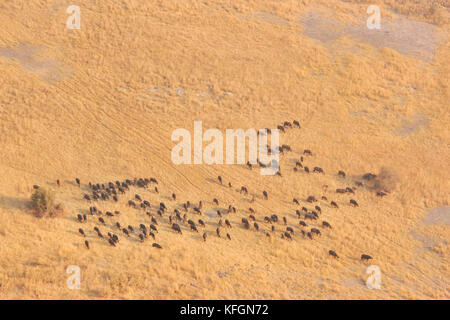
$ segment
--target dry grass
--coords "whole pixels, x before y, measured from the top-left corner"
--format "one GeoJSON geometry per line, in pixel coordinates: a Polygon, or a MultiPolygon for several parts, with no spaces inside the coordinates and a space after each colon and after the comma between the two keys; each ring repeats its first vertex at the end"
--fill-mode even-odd
{"type": "Polygon", "coordinates": [[[449,225],[423,225],[426,209],[449,204],[449,125],[448,102],[450,98],[448,28],[445,16],[435,21],[435,14],[422,14],[411,2],[379,1],[383,11],[390,7],[415,19],[436,24],[443,35],[430,61],[419,60],[389,48],[377,48],[350,38],[340,38],[325,45],[304,35],[297,18],[310,9],[338,14],[340,21],[364,24],[366,3],[327,1],[232,1],[200,2],[196,1],[158,2],[131,0],[113,2],[81,0],[82,30],[70,31],[65,28],[66,6],[55,0],[28,3],[26,11],[15,1],[0,4],[0,47],[20,49],[23,42],[42,49],[33,60],[23,53],[20,59],[0,56],[0,209],[0,298],[124,299],[137,298],[147,299],[314,298],[409,299],[450,298],[449,225]],[[292,146],[293,152],[281,158],[282,177],[264,177],[241,166],[173,166],[170,157],[172,130],[179,128],[192,129],[194,120],[203,120],[203,128],[266,128],[294,118],[300,121],[303,128],[282,134],[280,142],[292,146]],[[97,237],[92,227],[99,226],[104,234],[112,230],[115,221],[136,226],[149,222],[146,214],[125,205],[136,191],[153,204],[164,201],[171,211],[183,201],[205,201],[205,217],[216,208],[211,199],[218,198],[221,209],[233,202],[239,213],[230,216],[232,242],[215,237],[216,218],[209,219],[205,230],[211,235],[206,243],[183,226],[183,237],[170,232],[166,217],[161,219],[157,240],[164,250],[152,249],[151,242],[139,243],[135,237],[124,239],[116,249],[97,237]],[[257,220],[265,231],[270,228],[261,221],[266,214],[286,216],[298,234],[293,197],[304,199],[309,195],[325,196],[338,202],[340,209],[329,208],[329,202],[318,201],[323,210],[322,217],[334,227],[313,241],[296,237],[290,244],[276,234],[269,240],[261,233],[241,229],[240,220],[252,205],[257,211],[257,220]],[[89,183],[148,176],[158,177],[160,192],[133,190],[117,202],[98,203],[99,210],[121,210],[121,214],[101,227],[93,216],[83,226],[76,221],[76,214],[84,214],[91,204],[81,199],[89,183]],[[54,191],[55,201],[65,206],[66,215],[53,219],[36,219],[27,209],[33,183],[54,191]],[[335,189],[353,185],[353,178],[368,172],[378,173],[378,187],[392,190],[387,197],[377,198],[373,190],[358,187],[354,196],[334,194],[335,189]],[[364,285],[366,265],[358,259],[363,252],[371,255],[382,270],[382,290],[370,291],[364,285]],[[304,148],[313,150],[313,157],[306,157],[307,165],[323,167],[325,174],[293,173],[292,168],[304,148]],[[66,289],[66,267],[77,264],[82,270],[82,290],[66,289]],[[399,127],[418,114],[430,121],[408,135],[397,135],[399,127]],[[244,185],[259,198],[263,189],[269,192],[269,201],[257,198],[254,204],[234,190],[244,185]],[[42,76],[48,64],[62,68],[59,82],[42,76]],[[253,12],[268,12],[289,22],[282,24],[264,20],[253,12]],[[218,175],[233,183],[233,188],[222,187],[214,181],[218,175]],[[92,248],[88,251],[78,230],[82,226],[92,248]],[[330,259],[327,252],[331,249],[339,253],[340,260],[330,259]],[[353,196],[361,207],[353,208],[347,203],[353,196]],[[336,174],[343,169],[349,178],[341,179],[336,174]],[[178,195],[176,203],[168,199],[173,191],[178,195]],[[81,190],[73,181],[76,176],[82,180],[81,190]],[[26,69],[31,61],[36,72],[26,69]],[[60,179],[63,185],[58,189],[55,180],[60,179]]]}

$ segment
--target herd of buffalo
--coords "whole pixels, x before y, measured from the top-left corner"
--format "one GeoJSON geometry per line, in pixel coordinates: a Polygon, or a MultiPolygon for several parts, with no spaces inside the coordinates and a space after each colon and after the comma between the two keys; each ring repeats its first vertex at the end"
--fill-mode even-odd
{"type": "MultiPolygon", "coordinates": [[[[172,233],[181,235],[185,232],[199,233],[199,240],[206,242],[210,234],[205,230],[212,226],[216,237],[231,240],[230,229],[252,230],[262,234],[269,238],[277,236],[287,241],[292,241],[298,237],[312,240],[327,232],[332,232],[332,224],[320,218],[324,210],[334,210],[346,204],[329,199],[324,195],[319,196],[309,195],[306,199],[294,198],[292,200],[297,221],[293,222],[289,221],[286,216],[280,216],[275,213],[264,216],[256,215],[256,210],[251,207],[244,210],[239,210],[232,204],[219,209],[219,199],[213,198],[211,202],[216,208],[209,208],[216,216],[211,219],[211,215],[204,217],[205,205],[208,201],[176,203],[177,195],[171,192],[168,198],[170,205],[163,202],[151,203],[142,196],[149,190],[156,194],[162,192],[158,188],[158,179],[151,178],[137,178],[101,183],[89,183],[84,186],[78,177],[75,181],[76,185],[87,190],[82,196],[89,206],[88,210],[80,211],[76,218],[80,225],[78,231],[81,236],[87,249],[92,245],[87,239],[88,229],[81,227],[90,220],[96,225],[90,230],[97,237],[114,247],[120,246],[120,242],[126,239],[134,239],[143,243],[151,238],[152,247],[162,249],[161,245],[156,242],[163,223],[167,223],[172,233]],[[148,222],[135,226],[122,223],[118,220],[126,220],[126,215],[116,210],[102,212],[96,205],[97,201],[107,205],[108,201],[118,202],[123,198],[131,210],[139,210],[148,222]],[[240,220],[239,226],[232,226],[230,215],[243,215],[240,220]],[[321,205],[318,204],[320,198],[321,205]]],[[[316,166],[310,168],[306,163],[305,158],[314,156],[312,150],[304,149],[295,161],[294,172],[302,170],[307,174],[324,174],[324,170],[316,166]]],[[[374,179],[376,175],[369,173],[363,175],[361,181],[354,181],[355,186],[336,189],[335,193],[354,196],[357,188],[364,185],[363,181],[374,179]]],[[[268,200],[270,196],[266,189],[252,194],[249,203],[256,202],[255,196],[262,201],[268,200]]],[[[292,124],[287,121],[277,127],[282,133],[289,129],[300,128],[299,122],[294,120],[292,124]]],[[[217,176],[218,184],[224,187],[233,188],[230,181],[226,186],[223,176],[217,176]]],[[[276,150],[282,154],[292,151],[291,146],[283,145],[276,150]]],[[[246,185],[235,190],[247,197],[250,193],[246,185]]],[[[340,169],[336,175],[336,179],[341,179],[344,183],[347,174],[340,169]]],[[[353,207],[359,207],[358,202],[351,197],[346,205],[353,207]]],[[[369,254],[362,254],[360,258],[365,262],[373,258],[369,254]]],[[[257,160],[257,164],[248,162],[247,165],[250,170],[256,165],[265,166],[257,160]]],[[[340,257],[334,250],[329,250],[328,254],[335,259],[340,257]]],[[[386,192],[378,191],[377,196],[387,196],[386,192]]],[[[61,187],[61,181],[57,179],[57,185],[61,187]]],[[[282,176],[280,168],[277,176],[282,176]]],[[[329,186],[323,186],[324,191],[329,186]]]]}

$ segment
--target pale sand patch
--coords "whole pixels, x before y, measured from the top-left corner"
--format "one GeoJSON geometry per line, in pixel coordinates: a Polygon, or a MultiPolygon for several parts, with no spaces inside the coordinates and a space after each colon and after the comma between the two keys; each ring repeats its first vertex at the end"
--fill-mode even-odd
{"type": "Polygon", "coordinates": [[[444,206],[440,207],[437,207],[429,211],[430,212],[423,220],[424,224],[427,225],[435,225],[443,223],[443,224],[450,225],[450,206],[444,206]]]}
{"type": "Polygon", "coordinates": [[[17,59],[20,64],[23,68],[40,76],[44,80],[48,82],[56,82],[68,77],[69,75],[68,69],[63,67],[60,62],[53,58],[49,57],[41,56],[40,52],[46,48],[39,46],[27,43],[23,43],[14,48],[0,48],[0,57],[4,57],[10,59],[17,59]]]}
{"type": "Polygon", "coordinates": [[[429,23],[414,21],[398,14],[394,20],[381,21],[381,29],[375,29],[371,30],[367,28],[366,21],[367,17],[361,17],[361,25],[346,25],[334,19],[333,16],[326,16],[323,14],[312,10],[301,16],[298,22],[302,24],[305,29],[304,34],[309,37],[325,43],[336,40],[342,37],[349,37],[378,48],[385,47],[393,49],[403,54],[426,61],[431,60],[440,40],[445,33],[444,31],[429,23]]]}

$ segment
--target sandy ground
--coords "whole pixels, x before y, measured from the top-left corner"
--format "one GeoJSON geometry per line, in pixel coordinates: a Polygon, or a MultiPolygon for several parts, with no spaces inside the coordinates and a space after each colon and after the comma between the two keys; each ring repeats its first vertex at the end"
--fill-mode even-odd
{"type": "MultiPolygon", "coordinates": [[[[82,30],[67,30],[65,10],[72,2],[43,0],[39,1],[1,1],[0,12],[0,298],[125,299],[442,299],[450,298],[449,166],[450,161],[449,66],[449,13],[445,1],[378,1],[382,15],[382,34],[366,30],[366,6],[356,1],[150,1],[77,1],[82,11],[82,30]],[[171,132],[178,128],[193,129],[193,120],[203,120],[203,128],[270,128],[295,119],[301,123],[301,129],[288,129],[279,140],[294,150],[281,157],[282,177],[262,175],[241,165],[174,165],[171,160],[171,132]],[[125,206],[136,192],[153,205],[163,201],[170,212],[186,201],[204,201],[203,216],[209,237],[205,243],[182,223],[183,236],[170,231],[167,215],[159,220],[157,239],[163,250],[153,248],[150,240],[140,243],[134,234],[113,248],[94,234],[93,227],[98,225],[105,235],[117,220],[123,225],[150,224],[145,212],[125,206]],[[106,219],[108,225],[100,227],[94,216],[81,226],[75,219],[92,205],[81,199],[89,182],[102,183],[136,177],[157,177],[160,193],[133,188],[116,203],[109,201],[96,204],[103,211],[121,210],[120,216],[106,219]],[[34,183],[52,189],[68,211],[62,217],[37,219],[27,208],[34,183]],[[381,198],[368,188],[358,187],[353,195],[334,193],[336,188],[353,187],[365,172],[378,173],[384,166],[396,174],[399,182],[388,196],[381,198]],[[302,238],[295,209],[313,206],[304,200],[314,194],[322,210],[320,220],[307,223],[322,230],[322,236],[311,240],[302,238]],[[227,230],[233,240],[215,237],[217,208],[223,210],[231,203],[239,210],[227,216],[234,228],[227,230]],[[279,238],[284,224],[278,222],[270,240],[263,234],[271,228],[262,218],[275,213],[285,218],[294,230],[293,242],[279,238]],[[382,272],[381,290],[369,290],[365,285],[367,265],[378,265],[382,272]],[[305,156],[305,165],[324,168],[324,175],[292,171],[304,148],[312,150],[313,156],[305,156]],[[66,269],[70,264],[81,267],[81,290],[68,290],[66,269]],[[245,230],[240,222],[251,206],[262,231],[245,230]],[[92,247],[87,251],[78,230],[82,226],[92,247]],[[215,178],[219,175],[234,187],[220,186],[215,178]],[[369,263],[360,262],[363,252],[375,258],[369,263]],[[245,196],[236,191],[245,184],[251,195],[245,196]],[[327,251],[335,250],[341,258],[332,260],[327,251]],[[320,227],[324,219],[334,227],[330,230],[320,227]],[[349,206],[350,197],[358,201],[359,208],[349,206]],[[347,173],[345,180],[336,176],[339,169],[347,173]],[[74,177],[81,178],[82,188],[75,186],[74,177]],[[339,209],[330,208],[331,199],[339,203],[339,209]],[[269,192],[269,200],[262,199],[262,190],[269,192]],[[294,197],[300,200],[300,207],[291,202],[294,197]],[[177,194],[176,202],[169,199],[172,192],[177,194]]],[[[188,217],[199,219],[191,211],[188,217]]]]}

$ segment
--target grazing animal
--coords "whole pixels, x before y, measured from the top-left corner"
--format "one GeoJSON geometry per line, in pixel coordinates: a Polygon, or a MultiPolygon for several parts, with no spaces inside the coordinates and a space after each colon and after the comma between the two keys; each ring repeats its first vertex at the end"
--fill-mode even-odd
{"type": "Polygon", "coordinates": [[[315,234],[319,236],[321,235],[320,229],[319,231],[317,228],[311,228],[311,233],[313,234],[315,234]]]}
{"type": "Polygon", "coordinates": [[[175,200],[176,200],[176,194],[174,193],[172,193],[172,199],[175,200]]]}
{"type": "Polygon", "coordinates": [[[84,221],[83,220],[83,219],[81,215],[82,214],[78,214],[77,216],[77,220],[80,222],[84,221]]]}
{"type": "Polygon", "coordinates": [[[355,200],[351,199],[350,201],[350,205],[355,206],[353,207],[358,207],[359,206],[357,202],[355,200]]]}
{"type": "Polygon", "coordinates": [[[365,174],[361,177],[365,180],[369,181],[375,179],[377,176],[374,174],[371,173],[367,173],[365,174]]]}
{"type": "Polygon", "coordinates": [[[205,231],[202,236],[203,240],[206,242],[207,237],[207,233],[205,231]]]}
{"type": "Polygon", "coordinates": [[[339,258],[339,257],[335,251],[331,250],[329,250],[329,255],[330,255],[335,258],[339,258]]]}
{"type": "Polygon", "coordinates": [[[321,213],[321,208],[319,206],[315,206],[315,209],[319,212],[321,213]]]}
{"type": "Polygon", "coordinates": [[[388,195],[384,192],[380,191],[376,193],[376,196],[382,197],[388,195]]]}
{"type": "Polygon", "coordinates": [[[284,225],[288,224],[287,223],[287,219],[288,218],[284,217],[283,218],[284,225]]]}
{"type": "Polygon", "coordinates": [[[368,260],[373,259],[372,257],[366,254],[362,254],[361,256],[361,260],[364,261],[370,261],[368,260]]]}
{"type": "Polygon", "coordinates": [[[137,194],[135,194],[135,199],[141,202],[142,200],[142,198],[137,194]]]}
{"type": "Polygon", "coordinates": [[[319,167],[314,167],[313,172],[322,173],[324,173],[323,169],[319,167]]]}
{"type": "Polygon", "coordinates": [[[316,220],[317,218],[314,214],[308,213],[305,214],[305,219],[307,219],[316,220]]]}
{"type": "Polygon", "coordinates": [[[229,219],[228,221],[226,218],[225,223],[228,228],[232,228],[231,223],[230,224],[229,219]]]}
{"type": "Polygon", "coordinates": [[[216,233],[219,238],[220,238],[220,231],[219,227],[217,228],[216,229],[216,233]]]}
{"type": "Polygon", "coordinates": [[[57,181],[56,180],[58,187],[60,187],[60,180],[58,178],[57,181]]]}
{"type": "Polygon", "coordinates": [[[347,177],[346,176],[345,172],[341,170],[339,170],[338,175],[339,176],[341,176],[343,178],[347,177]]]}
{"type": "Polygon", "coordinates": [[[98,220],[100,223],[105,224],[105,222],[103,218],[101,217],[99,217],[98,220]]]}
{"type": "Polygon", "coordinates": [[[304,155],[312,155],[312,154],[311,150],[307,149],[306,148],[303,152],[304,155]]]}
{"type": "Polygon", "coordinates": [[[292,234],[294,234],[294,230],[290,227],[287,227],[286,230],[287,231],[291,233],[292,234]]]}
{"type": "Polygon", "coordinates": [[[219,176],[217,178],[220,184],[222,185],[222,178],[223,177],[219,176]]]}
{"type": "Polygon", "coordinates": [[[332,201],[331,201],[330,205],[335,208],[338,208],[338,206],[336,202],[332,201]]]}
{"type": "Polygon", "coordinates": [[[240,192],[242,194],[243,194],[247,195],[248,193],[248,191],[246,187],[244,186],[242,186],[240,192]]]}
{"type": "Polygon", "coordinates": [[[213,200],[213,204],[214,203],[217,205],[219,205],[219,203],[217,199],[215,197],[213,200]]]}
{"type": "Polygon", "coordinates": [[[289,232],[284,232],[284,238],[285,236],[288,240],[292,240],[292,238],[289,232]]]}
{"type": "Polygon", "coordinates": [[[150,225],[150,229],[151,229],[157,233],[158,233],[158,231],[155,225],[151,224],[150,225]]]}
{"type": "Polygon", "coordinates": [[[340,194],[346,193],[346,190],[344,189],[336,189],[336,193],[342,193],[340,194]]]}
{"type": "Polygon", "coordinates": [[[294,126],[298,128],[300,128],[300,125],[298,121],[296,120],[294,120],[293,123],[294,126]]]}
{"type": "Polygon", "coordinates": [[[86,239],[85,242],[84,242],[87,249],[90,249],[89,243],[86,239]]]}
{"type": "Polygon", "coordinates": [[[125,227],[124,229],[123,227],[122,232],[127,235],[128,238],[130,236],[128,231],[125,227]]]}
{"type": "Polygon", "coordinates": [[[257,230],[255,231],[259,231],[259,226],[255,221],[254,224],[254,228],[257,230]]]}
{"type": "Polygon", "coordinates": [[[315,202],[317,202],[316,198],[313,196],[308,196],[307,200],[306,201],[310,203],[315,202]]]}
{"type": "Polygon", "coordinates": [[[265,200],[268,200],[268,195],[267,191],[263,191],[263,196],[265,200]]]}
{"type": "Polygon", "coordinates": [[[141,242],[145,241],[144,240],[144,238],[143,234],[139,234],[138,236],[141,242]]]}
{"type": "Polygon", "coordinates": [[[298,205],[299,205],[299,201],[295,198],[293,198],[293,203],[297,204],[298,205]]]}
{"type": "Polygon", "coordinates": [[[182,232],[179,225],[175,223],[172,224],[172,229],[178,233],[182,234],[182,232]]]}
{"type": "Polygon", "coordinates": [[[78,186],[80,187],[80,180],[81,179],[77,178],[75,180],[78,186]]]}
{"type": "Polygon", "coordinates": [[[92,200],[91,199],[89,195],[88,194],[84,194],[83,198],[88,201],[92,200]]]}
{"type": "Polygon", "coordinates": [[[307,232],[307,236],[310,240],[314,240],[313,239],[311,232],[307,232]]]}
{"type": "Polygon", "coordinates": [[[153,243],[152,246],[152,247],[160,249],[162,249],[162,246],[157,243],[153,243]]]}
{"type": "Polygon", "coordinates": [[[326,221],[323,221],[322,224],[323,226],[328,228],[332,229],[331,225],[326,221]]]}
{"type": "Polygon", "coordinates": [[[308,167],[306,166],[305,165],[304,170],[307,174],[308,173],[310,172],[308,167]]]}
{"type": "Polygon", "coordinates": [[[307,225],[304,221],[300,220],[299,223],[301,226],[306,227],[307,227],[307,225]]]}
{"type": "Polygon", "coordinates": [[[195,225],[193,224],[191,224],[190,227],[191,230],[197,232],[198,234],[198,231],[195,225]]]}
{"type": "Polygon", "coordinates": [[[85,233],[84,233],[83,229],[79,228],[79,232],[82,236],[86,237],[85,233]]]}
{"type": "Polygon", "coordinates": [[[130,200],[128,202],[128,206],[136,208],[136,205],[134,201],[130,200]]]}
{"type": "Polygon", "coordinates": [[[271,220],[276,223],[277,221],[278,223],[278,216],[274,214],[271,216],[271,220]]]}
{"type": "Polygon", "coordinates": [[[204,224],[203,220],[199,219],[198,222],[200,226],[205,227],[205,222],[204,224]]]}
{"type": "Polygon", "coordinates": [[[227,235],[226,235],[229,240],[231,240],[231,237],[228,232],[227,235]]]}

